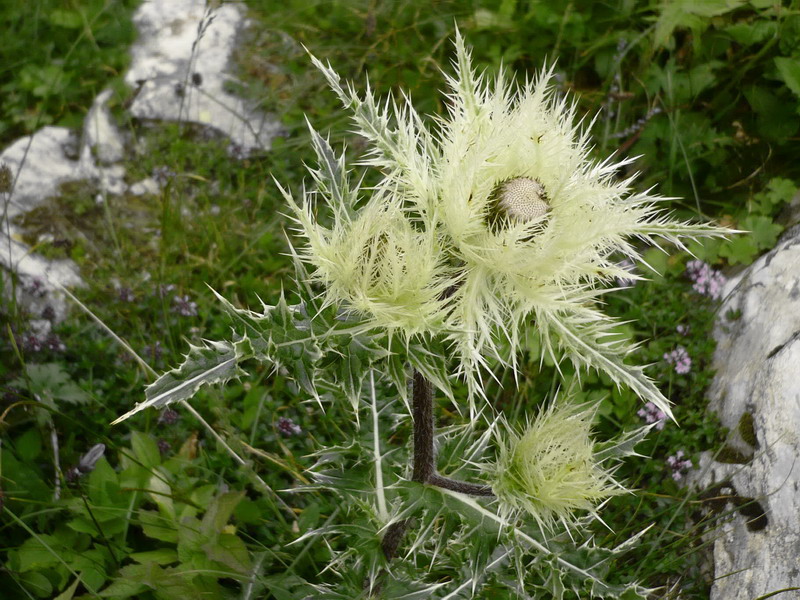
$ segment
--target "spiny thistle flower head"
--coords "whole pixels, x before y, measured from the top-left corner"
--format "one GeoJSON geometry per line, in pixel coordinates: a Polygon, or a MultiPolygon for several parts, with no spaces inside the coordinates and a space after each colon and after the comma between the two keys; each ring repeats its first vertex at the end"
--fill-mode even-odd
{"type": "Polygon", "coordinates": [[[357,132],[367,139],[371,147],[362,164],[379,170],[383,179],[369,191],[350,183],[343,156],[336,156],[325,139],[311,129],[320,168],[310,170],[316,186],[299,203],[281,187],[307,244],[300,254],[315,267],[314,277],[326,287],[326,302],[344,306],[361,315],[368,326],[412,336],[437,336],[450,340],[473,397],[481,394],[480,375],[493,359],[515,368],[522,332],[534,326],[551,358],[569,357],[580,367],[596,367],[669,414],[668,402],[640,367],[624,364],[623,357],[633,348],[613,340],[613,321],[597,308],[597,299],[617,277],[633,277],[620,266],[620,258],[640,259],[634,240],[680,242],[681,237],[722,236],[728,231],[710,225],[673,222],[657,205],[663,198],[631,191],[631,179],[617,179],[617,173],[630,160],[594,162],[589,156],[589,137],[576,125],[574,104],[556,95],[548,69],[518,88],[507,82],[502,72],[491,85],[472,69],[469,52],[457,32],[455,74],[447,77],[449,113],[427,126],[409,101],[378,103],[368,87],[364,98],[350,85],[343,86],[336,71],[311,57],[343,104],[352,111],[357,132]],[[317,199],[328,206],[333,225],[325,226],[317,216],[317,199]]]}
{"type": "Polygon", "coordinates": [[[596,458],[594,441],[591,436],[591,426],[595,411],[588,407],[560,401],[543,410],[521,433],[507,427],[498,428],[498,460],[488,469],[491,474],[493,490],[505,512],[526,511],[541,525],[550,530],[558,521],[569,527],[576,522],[576,511],[588,511],[592,514],[603,500],[626,491],[612,479],[612,475],[596,458]]]}

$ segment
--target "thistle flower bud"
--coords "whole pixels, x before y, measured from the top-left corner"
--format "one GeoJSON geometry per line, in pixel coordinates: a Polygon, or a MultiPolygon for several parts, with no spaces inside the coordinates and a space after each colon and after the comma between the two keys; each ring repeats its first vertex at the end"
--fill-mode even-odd
{"type": "Polygon", "coordinates": [[[625,490],[614,481],[610,472],[604,469],[596,458],[590,425],[595,412],[587,407],[560,403],[555,403],[544,411],[521,433],[508,429],[499,441],[500,445],[497,462],[491,467],[494,473],[492,489],[507,512],[523,510],[531,514],[542,527],[551,528],[558,521],[568,526],[576,522],[575,511],[584,510],[593,512],[600,502],[625,490]]]}
{"type": "Polygon", "coordinates": [[[525,223],[532,221],[537,221],[546,216],[549,211],[550,207],[547,201],[547,195],[544,187],[538,180],[525,177],[518,177],[506,181],[498,185],[495,192],[498,200],[497,208],[501,215],[516,221],[525,223]]]}

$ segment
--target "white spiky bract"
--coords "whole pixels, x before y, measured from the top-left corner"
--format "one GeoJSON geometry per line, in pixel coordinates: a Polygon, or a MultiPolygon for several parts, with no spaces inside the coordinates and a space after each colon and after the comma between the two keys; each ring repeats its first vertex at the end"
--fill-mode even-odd
{"type": "Polygon", "coordinates": [[[626,491],[612,479],[611,471],[598,460],[590,429],[596,411],[592,408],[562,401],[553,403],[539,414],[521,433],[506,426],[497,429],[498,453],[496,463],[487,468],[492,479],[492,488],[504,511],[511,512],[522,510],[530,514],[544,529],[551,530],[559,522],[568,528],[577,522],[576,511],[594,512],[599,504],[609,497],[626,491]]]}
{"type": "Polygon", "coordinates": [[[284,191],[307,243],[303,258],[316,267],[315,277],[326,286],[327,301],[351,308],[364,316],[370,325],[411,336],[444,336],[452,343],[473,398],[481,393],[480,373],[492,357],[514,368],[522,330],[532,324],[542,337],[544,350],[556,359],[566,354],[579,366],[604,370],[619,385],[626,385],[670,415],[668,402],[641,368],[622,362],[631,347],[612,340],[613,321],[597,308],[597,300],[613,277],[629,275],[617,265],[620,256],[640,259],[634,240],[681,242],[680,238],[725,235],[726,231],[712,225],[675,222],[658,208],[659,197],[631,191],[631,179],[617,180],[617,172],[630,161],[590,161],[588,130],[581,132],[575,119],[575,105],[558,96],[550,83],[552,68],[517,89],[500,74],[492,86],[473,71],[468,50],[457,33],[455,75],[447,77],[449,112],[429,130],[407,99],[379,104],[368,87],[363,99],[351,85],[343,86],[335,70],[312,58],[344,105],[352,111],[356,129],[371,145],[363,164],[380,170],[383,179],[371,191],[350,186],[342,158],[334,158],[326,141],[311,130],[321,167],[311,172],[318,187],[298,204],[284,191]],[[516,180],[536,181],[547,210],[532,210],[535,218],[507,219],[501,228],[490,225],[505,183],[516,180]],[[325,228],[316,218],[315,196],[323,199],[332,212],[332,228],[325,228]]]}

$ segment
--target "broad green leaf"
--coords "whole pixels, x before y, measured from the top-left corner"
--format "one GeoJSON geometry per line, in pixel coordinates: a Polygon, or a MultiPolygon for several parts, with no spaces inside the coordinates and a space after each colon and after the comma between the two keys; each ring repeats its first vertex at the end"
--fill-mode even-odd
{"type": "Polygon", "coordinates": [[[37,571],[21,573],[20,579],[26,589],[31,591],[37,596],[41,598],[51,598],[52,592],[53,591],[52,584],[45,575],[37,571]]]}
{"type": "Polygon", "coordinates": [[[38,457],[41,451],[42,445],[41,435],[37,428],[30,428],[14,440],[14,446],[21,459],[28,461],[33,461],[38,457]]]}
{"type": "Polygon", "coordinates": [[[754,214],[743,219],[740,224],[741,228],[749,232],[756,246],[760,249],[771,249],[776,243],[779,235],[783,230],[782,226],[773,222],[771,218],[754,214]]]}
{"type": "Polygon", "coordinates": [[[151,562],[161,565],[166,565],[174,563],[178,561],[177,551],[172,548],[162,548],[154,550],[141,552],[136,552],[129,555],[129,558],[139,563],[143,564],[151,562]]]}
{"type": "Polygon", "coordinates": [[[172,518],[175,518],[175,509],[172,497],[172,490],[163,473],[155,472],[148,481],[147,487],[149,496],[153,502],[155,502],[162,514],[166,515],[172,518]]]}
{"type": "Polygon", "coordinates": [[[72,599],[79,584],[81,579],[75,579],[73,583],[66,589],[53,600],[72,600],[72,599]]]}
{"type": "Polygon", "coordinates": [[[41,534],[36,537],[28,538],[17,551],[20,572],[34,571],[40,569],[49,567],[60,563],[57,556],[54,552],[58,553],[67,563],[72,559],[72,554],[61,555],[62,545],[59,540],[55,536],[47,534],[41,534]]]}
{"type": "Polygon", "coordinates": [[[800,57],[775,57],[774,62],[778,70],[779,75],[786,85],[795,95],[800,97],[800,57]]]}
{"type": "Polygon", "coordinates": [[[236,506],[244,497],[244,491],[237,492],[227,492],[219,495],[212,501],[203,517],[200,529],[204,535],[210,535],[214,533],[220,533],[228,522],[236,506]]]}
{"type": "Polygon", "coordinates": [[[202,547],[208,559],[224,565],[229,568],[234,572],[244,574],[249,572],[252,567],[249,553],[243,541],[234,534],[223,533],[217,536],[213,540],[202,547]]]}
{"type": "Polygon", "coordinates": [[[131,442],[134,455],[144,467],[150,468],[155,467],[161,464],[161,454],[155,441],[147,434],[135,430],[132,434],[131,442]]]}
{"type": "Polygon", "coordinates": [[[83,21],[79,12],[74,10],[60,9],[55,9],[50,14],[50,22],[55,25],[69,29],[80,29],[83,25],[83,21]]]}
{"type": "Polygon", "coordinates": [[[730,265],[741,264],[750,264],[758,254],[759,250],[752,236],[753,235],[738,235],[726,244],[720,247],[719,251],[719,255],[728,259],[730,265]]]}
{"type": "Polygon", "coordinates": [[[139,510],[139,521],[141,525],[143,533],[150,538],[173,544],[178,541],[178,532],[174,520],[166,518],[156,511],[139,510]]]}
{"type": "Polygon", "coordinates": [[[736,42],[744,46],[749,46],[763,42],[777,33],[777,23],[773,21],[759,19],[751,22],[739,22],[724,28],[724,31],[736,42]]]}

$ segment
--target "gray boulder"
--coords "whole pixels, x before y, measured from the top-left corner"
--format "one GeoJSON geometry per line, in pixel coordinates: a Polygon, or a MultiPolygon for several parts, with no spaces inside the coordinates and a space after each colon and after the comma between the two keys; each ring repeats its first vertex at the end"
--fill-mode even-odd
{"type": "Polygon", "coordinates": [[[134,117],[144,120],[189,122],[214,129],[231,139],[233,156],[248,155],[252,150],[269,150],[271,141],[280,131],[280,125],[267,115],[253,108],[244,100],[227,92],[225,87],[236,81],[229,68],[230,58],[237,44],[237,38],[247,24],[242,7],[235,3],[227,3],[210,10],[204,0],[152,0],[141,4],[133,19],[141,35],[131,50],[132,61],[124,80],[137,91],[129,110],[134,117]]]}
{"type": "Polygon", "coordinates": [[[755,262],[736,280],[729,282],[715,332],[718,343],[714,358],[715,378],[711,388],[709,410],[717,413],[723,425],[731,430],[731,436],[722,452],[715,457],[708,453],[700,460],[701,486],[719,485],[712,495],[731,498],[719,527],[709,533],[713,538],[714,581],[711,600],[750,600],[782,589],[800,587],[800,439],[800,225],[786,234],[775,248],[755,262]]]}

